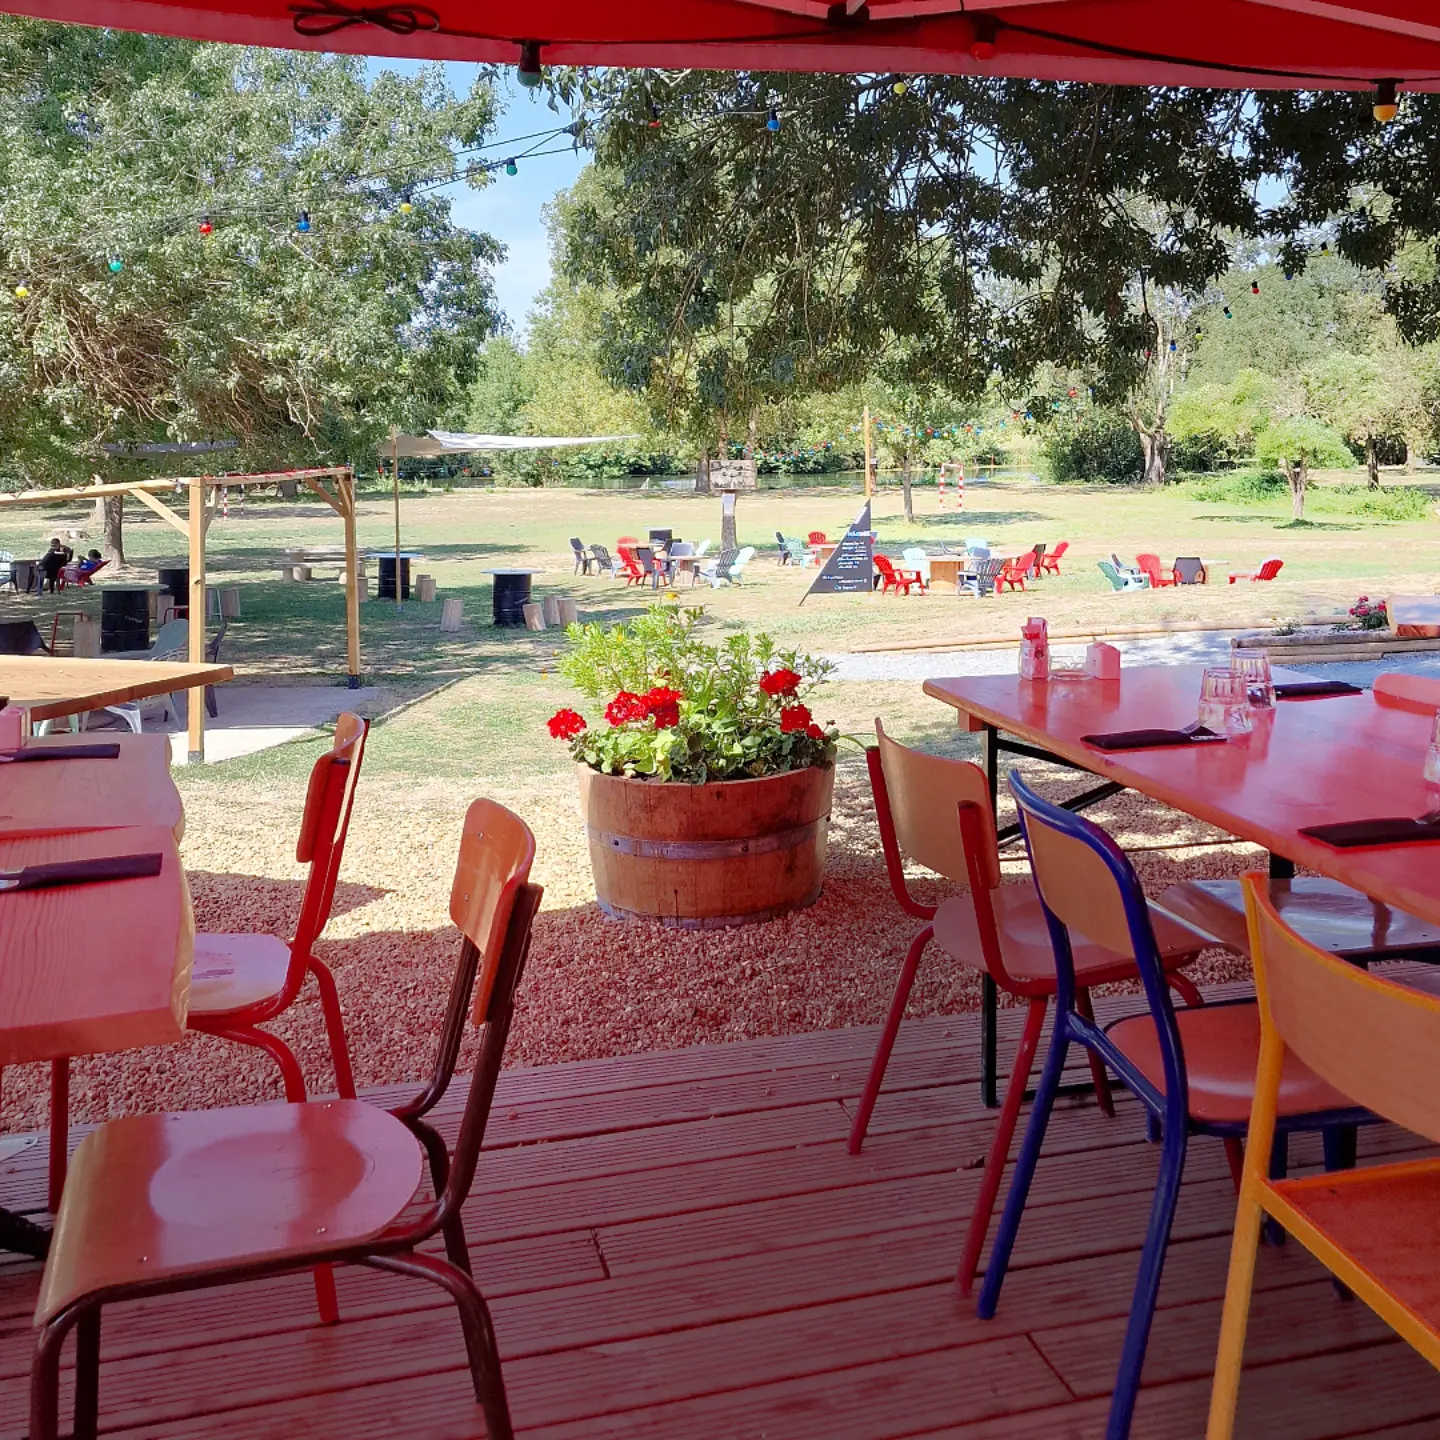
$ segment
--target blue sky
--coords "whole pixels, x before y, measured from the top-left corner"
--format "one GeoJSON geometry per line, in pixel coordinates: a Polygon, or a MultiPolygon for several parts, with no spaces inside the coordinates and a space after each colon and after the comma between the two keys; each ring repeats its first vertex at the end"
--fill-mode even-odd
{"type": "MultiPolygon", "coordinates": [[[[497,173],[492,184],[479,192],[461,184],[450,188],[454,218],[460,225],[490,234],[507,247],[507,259],[495,272],[497,298],[515,333],[522,332],[533,300],[550,280],[548,241],[541,210],[557,191],[572,185],[583,167],[584,155],[568,152],[519,162],[516,177],[497,173]]],[[[514,85],[513,72],[508,71],[499,95],[504,111],[497,124],[495,139],[529,134],[566,123],[568,116],[551,111],[542,96],[514,85]]],[[[444,66],[455,93],[468,93],[479,66],[448,61],[444,66]]],[[[374,72],[388,69],[411,74],[417,67],[415,62],[375,58],[368,62],[374,72]]],[[[503,159],[504,146],[495,153],[503,159]]]]}

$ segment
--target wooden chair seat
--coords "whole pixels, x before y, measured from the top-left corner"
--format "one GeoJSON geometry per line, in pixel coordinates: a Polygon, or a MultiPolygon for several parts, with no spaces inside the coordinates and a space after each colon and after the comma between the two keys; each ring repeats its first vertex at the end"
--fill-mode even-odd
{"type": "MultiPolygon", "coordinates": [[[[1373,899],[1337,881],[1319,876],[1269,881],[1270,899],[1286,924],[1315,946],[1347,958],[1363,956],[1402,956],[1419,951],[1440,950],[1440,927],[1373,899]]],[[[1169,887],[1152,907],[1199,932],[1213,942],[1247,958],[1251,955],[1241,882],[1237,879],[1183,881],[1169,887]]]]}
{"type": "Polygon", "coordinates": [[[189,1010],[191,1016],[202,1015],[213,1017],[228,1011],[239,1011],[280,996],[285,989],[292,958],[290,945],[274,935],[259,933],[202,933],[196,935],[189,1010]]]}
{"type": "MultiPolygon", "coordinates": [[[[1003,885],[992,892],[991,901],[1006,969],[1018,982],[1033,982],[1053,994],[1055,983],[1055,959],[1041,904],[1033,886],[1003,885]]],[[[933,916],[934,941],[953,959],[973,969],[984,972],[986,965],[974,904],[967,894],[944,901],[933,916]]],[[[1135,978],[1134,961],[1076,936],[1074,950],[1077,978],[1085,986],[1135,978]]],[[[1161,913],[1153,915],[1157,943],[1167,964],[1182,964],[1194,958],[1204,946],[1203,938],[1161,913]]]]}
{"type": "MultiPolygon", "coordinates": [[[[1205,1125],[1245,1124],[1249,1121],[1260,1047],[1260,1023],[1258,1007],[1253,1001],[1188,1008],[1175,1011],[1188,1079],[1189,1113],[1192,1120],[1205,1125]]],[[[1287,1054],[1280,1084],[1278,1113],[1283,1117],[1350,1108],[1354,1102],[1320,1079],[1295,1056],[1287,1054]]],[[[1155,1020],[1148,1011],[1108,1025],[1106,1034],[1162,1095],[1165,1091],[1164,1070],[1155,1020]]]]}
{"type": "Polygon", "coordinates": [[[363,1102],[338,1100],[122,1117],[85,1138],[73,1159],[39,1296],[35,1323],[41,1326],[83,1297],[102,1295],[111,1287],[173,1282],[192,1272],[218,1284],[219,1274],[302,1255],[309,1261],[363,1243],[383,1231],[406,1207],[420,1185],[424,1156],[416,1136],[394,1115],[363,1102]]]}

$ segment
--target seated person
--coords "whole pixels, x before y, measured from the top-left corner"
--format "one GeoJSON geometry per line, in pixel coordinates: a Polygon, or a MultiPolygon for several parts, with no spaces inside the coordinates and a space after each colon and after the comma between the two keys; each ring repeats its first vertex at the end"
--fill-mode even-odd
{"type": "Polygon", "coordinates": [[[102,554],[97,550],[91,549],[86,557],[79,562],[79,571],[86,576],[104,564],[102,554]]]}
{"type": "Polygon", "coordinates": [[[57,580],[61,569],[72,559],[73,551],[64,546],[57,536],[51,540],[49,549],[38,559],[37,564],[42,581],[42,587],[47,586],[52,593],[57,590],[57,580]]]}

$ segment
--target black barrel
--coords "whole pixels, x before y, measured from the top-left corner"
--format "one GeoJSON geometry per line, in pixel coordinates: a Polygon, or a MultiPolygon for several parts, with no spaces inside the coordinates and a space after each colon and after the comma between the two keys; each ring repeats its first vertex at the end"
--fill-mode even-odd
{"type": "MultiPolygon", "coordinates": [[[[382,556],[378,557],[378,598],[395,600],[395,583],[396,561],[394,555],[382,556]]],[[[404,600],[410,598],[410,562],[408,557],[402,556],[399,561],[400,571],[400,598],[404,600]]]]}
{"type": "Polygon", "coordinates": [[[101,605],[101,653],[147,650],[150,643],[149,601],[150,591],[143,587],[130,588],[113,586],[100,587],[101,605]]]}
{"type": "Polygon", "coordinates": [[[649,529],[649,540],[654,546],[665,547],[672,543],[673,531],[669,528],[657,529],[649,529]]]}
{"type": "Polygon", "coordinates": [[[496,626],[520,626],[524,624],[523,606],[531,599],[531,575],[526,572],[499,572],[494,575],[493,622],[496,626]]]}
{"type": "Polygon", "coordinates": [[[157,580],[160,585],[173,599],[177,606],[188,607],[189,597],[190,572],[187,566],[157,567],[157,580]]]}

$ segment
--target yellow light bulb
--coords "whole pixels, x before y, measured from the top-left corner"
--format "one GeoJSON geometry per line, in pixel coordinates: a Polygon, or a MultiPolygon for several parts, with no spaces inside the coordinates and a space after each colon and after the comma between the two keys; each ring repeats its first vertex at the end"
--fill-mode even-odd
{"type": "Polygon", "coordinates": [[[1388,123],[1394,120],[1398,114],[1399,107],[1397,103],[1377,104],[1372,107],[1372,113],[1376,121],[1383,123],[1388,123]]]}
{"type": "Polygon", "coordinates": [[[892,87],[893,93],[897,96],[903,96],[907,91],[908,87],[905,81],[901,80],[897,80],[892,87]]]}
{"type": "Polygon", "coordinates": [[[17,298],[23,299],[27,297],[30,293],[29,289],[24,284],[20,284],[14,287],[14,293],[17,298]]]}

